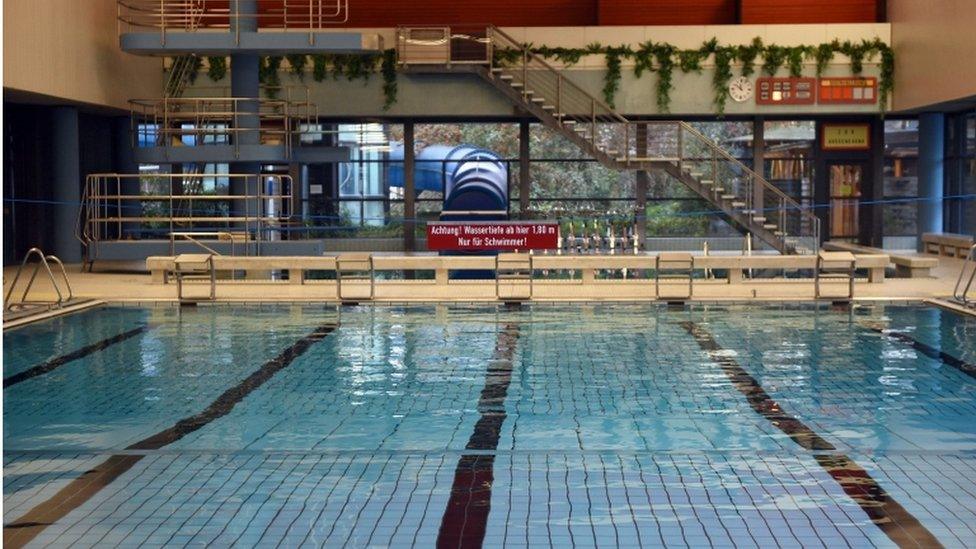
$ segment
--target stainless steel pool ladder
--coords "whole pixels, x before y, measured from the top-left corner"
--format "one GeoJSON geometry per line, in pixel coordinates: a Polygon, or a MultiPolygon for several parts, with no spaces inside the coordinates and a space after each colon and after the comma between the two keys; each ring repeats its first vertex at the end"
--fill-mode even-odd
{"type": "Polygon", "coordinates": [[[856,257],[851,252],[830,252],[821,250],[817,256],[817,266],[815,274],[815,299],[827,299],[850,300],[854,298],[856,263],[856,257]],[[846,281],[848,291],[846,296],[825,296],[822,291],[822,280],[831,280],[829,279],[846,281]]]}
{"type": "Polygon", "coordinates": [[[216,271],[214,263],[214,254],[181,254],[174,257],[174,274],[176,279],[178,299],[181,303],[202,300],[198,298],[190,299],[185,297],[183,293],[183,281],[188,277],[195,279],[209,279],[209,295],[207,299],[211,301],[216,301],[216,271]]]}
{"type": "Polygon", "coordinates": [[[63,304],[73,299],[73,294],[64,265],[60,259],[53,255],[46,255],[37,247],[30,249],[26,254],[4,298],[5,310],[9,311],[16,307],[35,306],[51,308],[61,308],[63,304]],[[36,278],[41,266],[43,266],[58,297],[56,301],[28,301],[27,298],[36,278]],[[24,268],[32,257],[37,257],[39,261],[35,264],[33,272],[18,302],[10,300],[13,294],[24,268]],[[50,266],[51,261],[59,267],[64,282],[65,292],[62,291],[50,266]]]}
{"type": "Polygon", "coordinates": [[[969,293],[973,286],[976,275],[976,244],[972,244],[966,256],[954,289],[953,294],[954,300],[967,307],[976,307],[976,299],[969,298],[969,293]],[[968,278],[966,272],[969,271],[968,278]]]}
{"type": "Polygon", "coordinates": [[[375,273],[372,254],[366,253],[352,253],[350,254],[343,254],[336,257],[336,278],[337,296],[340,301],[373,300],[375,293],[375,273]],[[351,282],[356,283],[368,283],[369,292],[367,297],[352,297],[344,294],[343,287],[351,282]]]}
{"type": "Polygon", "coordinates": [[[694,264],[694,258],[691,253],[679,252],[660,252],[655,259],[655,297],[661,300],[661,280],[687,281],[687,294],[681,295],[664,297],[664,299],[675,300],[684,300],[689,299],[693,296],[694,264]]]}
{"type": "Polygon", "coordinates": [[[499,253],[496,257],[495,279],[496,283],[496,298],[505,301],[531,300],[533,296],[533,263],[531,254],[523,253],[499,253]],[[526,288],[528,293],[510,293],[503,297],[502,288],[503,281],[510,291],[513,286],[526,288]]]}

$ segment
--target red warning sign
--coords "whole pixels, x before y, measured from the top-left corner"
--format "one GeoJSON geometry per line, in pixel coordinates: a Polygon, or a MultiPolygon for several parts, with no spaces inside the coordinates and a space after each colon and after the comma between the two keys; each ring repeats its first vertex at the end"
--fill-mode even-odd
{"type": "Polygon", "coordinates": [[[559,228],[558,223],[542,222],[432,222],[427,224],[427,249],[431,251],[502,251],[554,249],[558,248],[559,228]]]}

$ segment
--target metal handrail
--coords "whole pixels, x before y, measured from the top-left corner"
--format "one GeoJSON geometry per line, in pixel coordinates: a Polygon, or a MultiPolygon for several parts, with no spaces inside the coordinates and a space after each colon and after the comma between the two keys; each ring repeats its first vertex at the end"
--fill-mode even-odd
{"type": "Polygon", "coordinates": [[[292,179],[289,175],[221,174],[129,174],[95,173],[86,178],[81,202],[79,206],[75,236],[85,247],[87,264],[93,260],[92,252],[100,241],[122,239],[124,224],[137,224],[156,223],[168,227],[168,232],[175,232],[179,227],[219,223],[242,225],[244,233],[253,234],[259,249],[265,233],[291,218],[295,211],[292,179]],[[197,194],[177,194],[173,192],[175,181],[215,179],[224,178],[231,182],[243,180],[246,193],[240,194],[211,195],[197,194]],[[194,215],[192,207],[194,202],[244,202],[243,215],[205,216],[194,215]],[[139,180],[156,179],[168,180],[168,194],[128,194],[121,189],[123,180],[139,180]],[[137,208],[141,202],[164,203],[162,216],[145,216],[141,210],[135,215],[125,215],[125,208],[137,208]],[[265,193],[264,182],[271,178],[275,192],[265,193]],[[269,203],[274,203],[278,209],[272,214],[268,211],[269,203]],[[252,203],[257,203],[257,211],[251,211],[252,203]]]}
{"type": "Polygon", "coordinates": [[[970,300],[968,295],[976,279],[976,244],[972,244],[962,266],[960,273],[953,291],[953,298],[965,306],[976,306],[976,300],[970,300]],[[964,280],[967,269],[971,264],[973,268],[969,275],[968,281],[963,289],[962,281],[964,280]]]}
{"type": "Polygon", "coordinates": [[[158,30],[165,45],[167,33],[175,31],[196,32],[203,30],[227,30],[234,33],[235,41],[239,46],[242,23],[247,22],[260,29],[298,30],[307,32],[310,45],[315,43],[315,30],[347,23],[349,17],[348,0],[301,0],[297,2],[286,0],[250,0],[257,6],[256,11],[244,11],[241,0],[210,1],[206,0],[117,0],[117,23],[119,36],[132,28],[158,30]]]}
{"type": "Polygon", "coordinates": [[[16,305],[22,305],[32,303],[51,306],[61,307],[64,303],[73,299],[73,292],[63,262],[57,257],[53,255],[45,255],[39,248],[33,247],[26,253],[24,259],[18,269],[12,283],[5,296],[5,310],[11,310],[16,305]],[[42,264],[59,298],[53,302],[28,302],[27,297],[35,281],[42,264]],[[33,255],[40,259],[36,264],[33,272],[18,302],[14,303],[11,298],[24,268],[33,255]],[[66,299],[57,282],[48,262],[53,262],[58,265],[65,283],[67,294],[66,299]]]}

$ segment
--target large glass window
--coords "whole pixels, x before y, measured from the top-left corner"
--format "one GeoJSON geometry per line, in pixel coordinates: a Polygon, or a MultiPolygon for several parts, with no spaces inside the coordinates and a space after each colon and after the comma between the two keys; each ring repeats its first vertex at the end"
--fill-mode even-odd
{"type": "Polygon", "coordinates": [[[976,234],[976,112],[970,111],[949,117],[947,123],[948,131],[946,169],[947,194],[946,204],[950,229],[965,234],[976,234]]]}
{"type": "Polygon", "coordinates": [[[812,208],[814,204],[814,170],[813,153],[815,149],[816,125],[814,121],[802,120],[768,121],[764,123],[765,154],[764,159],[765,177],[774,185],[803,206],[812,208]]]}
{"type": "Polygon", "coordinates": [[[882,212],[883,236],[913,236],[917,235],[918,192],[918,120],[886,120],[884,124],[884,166],[882,212]]]}

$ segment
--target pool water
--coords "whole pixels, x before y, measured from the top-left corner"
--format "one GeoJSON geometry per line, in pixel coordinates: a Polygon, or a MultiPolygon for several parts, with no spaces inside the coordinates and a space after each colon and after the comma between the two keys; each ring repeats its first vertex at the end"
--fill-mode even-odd
{"type": "Polygon", "coordinates": [[[848,310],[812,305],[724,306],[586,305],[508,307],[466,305],[332,307],[312,305],[102,308],[4,333],[4,541],[13,546],[324,546],[377,547],[565,546],[816,547],[976,546],[976,319],[916,305],[870,304],[848,310]]]}

